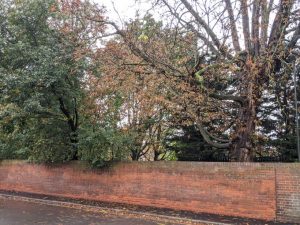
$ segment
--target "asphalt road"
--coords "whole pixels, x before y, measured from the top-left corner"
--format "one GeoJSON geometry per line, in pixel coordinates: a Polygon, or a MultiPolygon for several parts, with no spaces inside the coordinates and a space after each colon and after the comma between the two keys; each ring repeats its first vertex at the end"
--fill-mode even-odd
{"type": "MultiPolygon", "coordinates": [[[[0,192],[0,225],[85,225],[167,225],[197,225],[220,224],[256,225],[293,225],[289,223],[278,223],[267,221],[243,218],[218,216],[219,215],[199,214],[187,214],[187,211],[183,214],[166,211],[162,211],[164,214],[161,213],[161,210],[148,210],[149,214],[144,214],[142,210],[131,209],[128,207],[123,210],[119,208],[114,209],[109,207],[100,205],[95,207],[90,204],[90,208],[75,202],[75,205],[69,204],[61,204],[69,207],[61,206],[60,201],[54,200],[54,205],[51,205],[52,201],[48,199],[40,198],[40,201],[34,201],[35,198],[22,197],[21,195],[8,195],[6,192],[2,197],[0,192]],[[167,214],[164,218],[159,215],[167,214]],[[86,210],[79,209],[83,207],[86,210]],[[182,218],[191,218],[186,220],[182,218]]],[[[68,203],[66,200],[61,203],[68,203]]]]}
{"type": "Polygon", "coordinates": [[[68,225],[96,225],[100,224],[111,225],[158,225],[163,223],[144,220],[145,219],[131,218],[126,217],[122,216],[114,215],[110,215],[106,211],[97,213],[89,212],[78,209],[69,208],[57,206],[46,205],[44,204],[27,202],[16,200],[4,199],[0,199],[0,225],[68,225]]]}

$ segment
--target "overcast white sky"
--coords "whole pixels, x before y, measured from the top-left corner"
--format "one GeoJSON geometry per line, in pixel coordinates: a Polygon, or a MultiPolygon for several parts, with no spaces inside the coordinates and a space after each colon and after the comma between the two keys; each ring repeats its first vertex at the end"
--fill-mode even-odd
{"type": "Polygon", "coordinates": [[[127,21],[131,18],[134,18],[136,14],[136,10],[141,10],[142,8],[143,12],[144,12],[150,8],[150,5],[145,2],[148,2],[144,0],[143,3],[136,3],[135,0],[94,0],[97,4],[104,5],[107,9],[107,16],[109,16],[111,20],[112,19],[118,21],[120,20],[117,13],[115,11],[113,7],[113,2],[115,7],[115,8],[118,12],[119,13],[121,18],[127,21]]]}

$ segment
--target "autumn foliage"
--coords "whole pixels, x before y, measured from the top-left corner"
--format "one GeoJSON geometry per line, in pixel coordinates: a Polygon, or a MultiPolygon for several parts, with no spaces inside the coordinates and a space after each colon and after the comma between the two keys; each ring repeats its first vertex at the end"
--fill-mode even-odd
{"type": "Polygon", "coordinates": [[[285,156],[291,160],[295,160],[295,126],[294,91],[299,79],[294,80],[299,62],[300,4],[292,0],[226,0],[172,1],[165,0],[153,1],[152,11],[123,24],[113,22],[103,7],[86,0],[24,0],[20,1],[2,0],[0,8],[0,79],[1,98],[0,103],[0,158],[28,158],[32,160],[52,162],[79,159],[87,160],[96,166],[101,166],[110,161],[121,160],[177,160],[197,141],[195,152],[208,151],[232,161],[251,161],[257,157],[274,156],[285,156]],[[161,12],[161,17],[153,16],[156,12],[161,12]]]}

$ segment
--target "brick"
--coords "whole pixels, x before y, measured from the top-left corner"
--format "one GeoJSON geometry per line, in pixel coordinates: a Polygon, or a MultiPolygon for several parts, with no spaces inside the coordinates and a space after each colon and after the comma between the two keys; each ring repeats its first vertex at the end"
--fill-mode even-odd
{"type": "Polygon", "coordinates": [[[100,170],[92,170],[80,163],[73,163],[54,166],[36,165],[23,162],[0,162],[0,189],[76,198],[150,206],[217,214],[271,220],[277,220],[285,222],[300,222],[299,204],[300,194],[299,182],[300,166],[292,164],[236,163],[177,162],[142,162],[120,163],[108,169],[100,170]]]}

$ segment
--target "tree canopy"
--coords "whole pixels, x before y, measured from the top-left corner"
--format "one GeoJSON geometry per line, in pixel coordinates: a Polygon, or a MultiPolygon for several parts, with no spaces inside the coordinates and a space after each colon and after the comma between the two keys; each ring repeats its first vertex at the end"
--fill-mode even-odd
{"type": "Polygon", "coordinates": [[[19,158],[42,162],[54,162],[78,159],[88,160],[95,166],[102,166],[107,162],[117,160],[209,160],[224,158],[234,161],[250,161],[258,157],[284,157],[291,161],[296,159],[295,101],[294,96],[295,88],[299,85],[300,25],[300,4],[294,0],[201,0],[193,1],[185,0],[173,1],[163,0],[153,1],[153,6],[147,13],[121,25],[111,20],[103,7],[86,0],[1,0],[0,12],[0,159],[19,158]],[[154,16],[159,11],[162,17],[154,16]]]}

